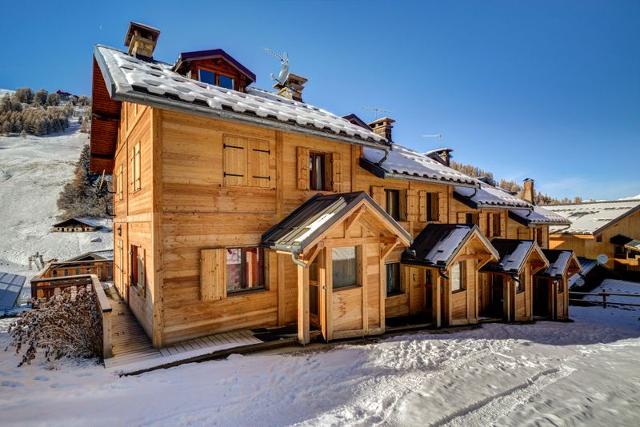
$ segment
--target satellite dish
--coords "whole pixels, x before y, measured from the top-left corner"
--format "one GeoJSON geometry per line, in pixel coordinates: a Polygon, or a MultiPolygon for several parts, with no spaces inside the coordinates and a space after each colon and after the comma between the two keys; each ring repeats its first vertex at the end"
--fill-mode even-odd
{"type": "Polygon", "coordinates": [[[608,256],[604,254],[601,254],[597,256],[596,260],[599,265],[605,265],[608,261],[608,256]]]}
{"type": "Polygon", "coordinates": [[[576,285],[579,287],[581,287],[585,285],[585,281],[583,277],[578,277],[575,282],[575,286],[576,285]]]}

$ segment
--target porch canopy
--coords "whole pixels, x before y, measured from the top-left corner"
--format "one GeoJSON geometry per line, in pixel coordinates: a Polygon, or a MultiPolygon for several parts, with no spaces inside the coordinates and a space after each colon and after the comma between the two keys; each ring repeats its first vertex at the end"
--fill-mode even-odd
{"type": "Polygon", "coordinates": [[[412,236],[364,192],[338,194],[316,194],[262,236],[261,245],[280,254],[289,254],[297,267],[298,323],[298,340],[304,344],[310,342],[310,291],[314,292],[313,322],[318,326],[325,340],[378,334],[384,332],[384,275],[382,271],[384,260],[394,248],[410,246],[412,236]],[[315,260],[317,266],[314,270],[313,283],[310,282],[310,267],[315,260]],[[340,271],[348,273],[343,277],[340,271]]]}
{"type": "Polygon", "coordinates": [[[428,224],[416,238],[410,248],[402,254],[401,263],[443,269],[447,268],[465,246],[469,244],[474,244],[484,248],[488,256],[487,261],[498,258],[498,253],[487,239],[482,234],[476,226],[463,225],[459,224],[428,224]]]}
{"type": "Polygon", "coordinates": [[[580,271],[581,267],[580,263],[572,250],[560,250],[542,249],[543,253],[549,262],[549,266],[543,271],[539,273],[539,276],[554,278],[563,278],[567,272],[569,276],[580,271]]]}
{"type": "Polygon", "coordinates": [[[521,273],[528,262],[532,262],[533,269],[532,274],[544,268],[548,267],[549,262],[536,242],[529,240],[505,239],[494,239],[490,242],[495,248],[499,254],[499,260],[486,264],[480,271],[517,275],[521,273]]]}

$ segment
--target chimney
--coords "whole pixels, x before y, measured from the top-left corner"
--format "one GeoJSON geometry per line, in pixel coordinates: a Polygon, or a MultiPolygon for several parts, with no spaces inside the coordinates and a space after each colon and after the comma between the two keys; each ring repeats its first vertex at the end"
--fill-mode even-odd
{"type": "Polygon", "coordinates": [[[302,93],[304,88],[304,84],[309,80],[301,76],[297,75],[293,73],[289,73],[285,81],[284,85],[276,82],[273,86],[274,88],[279,90],[277,95],[300,102],[302,102],[302,93]]]}
{"type": "Polygon", "coordinates": [[[377,134],[387,139],[387,141],[392,142],[392,131],[394,120],[388,117],[383,117],[376,120],[368,124],[372,130],[377,134]]]}
{"type": "Polygon", "coordinates": [[[148,60],[153,58],[153,54],[160,32],[160,30],[140,23],[130,22],[128,30],[125,39],[125,46],[128,47],[128,53],[135,57],[148,60]]]}
{"type": "Polygon", "coordinates": [[[523,194],[522,198],[526,201],[532,204],[535,204],[535,197],[534,180],[530,178],[525,178],[523,182],[523,194]]]}
{"type": "Polygon", "coordinates": [[[423,154],[427,155],[426,156],[431,158],[446,166],[450,167],[451,159],[452,157],[451,153],[454,149],[443,147],[445,148],[440,148],[429,151],[423,154]]]}

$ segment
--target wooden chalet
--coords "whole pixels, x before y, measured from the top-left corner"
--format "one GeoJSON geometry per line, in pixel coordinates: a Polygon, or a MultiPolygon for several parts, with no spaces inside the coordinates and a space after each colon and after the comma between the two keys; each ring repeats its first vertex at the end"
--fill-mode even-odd
{"type": "Polygon", "coordinates": [[[91,223],[87,221],[80,218],[71,218],[57,223],[52,226],[52,232],[91,232],[95,231],[99,228],[91,223]]]}
{"type": "Polygon", "coordinates": [[[572,250],[577,256],[593,260],[597,259],[601,254],[607,257],[606,267],[621,272],[629,272],[640,273],[640,205],[640,200],[615,200],[613,201],[587,202],[574,204],[549,206],[545,208],[567,219],[570,223],[563,226],[556,226],[551,229],[550,242],[550,248],[572,250]]]}
{"type": "Polygon", "coordinates": [[[114,174],[114,285],[157,348],[218,332],[296,325],[300,342],[307,343],[315,333],[325,340],[384,333],[387,319],[418,316],[438,326],[476,323],[480,319],[483,267],[501,258],[491,238],[529,240],[530,251],[518,271],[527,275],[528,295],[512,318],[532,315],[532,275],[549,264],[539,248],[548,248],[548,226],[558,220],[546,211],[448,167],[450,148],[421,154],[393,142],[393,119],[384,117],[368,124],[353,114],[341,117],[303,102],[304,78],[291,74],[287,83],[275,85],[276,93],[252,87],[256,75],[222,49],[183,53],[174,65],[152,59],[159,30],[131,22],[125,41],[127,52],[99,45],[94,50],[91,170],[114,174]]]}

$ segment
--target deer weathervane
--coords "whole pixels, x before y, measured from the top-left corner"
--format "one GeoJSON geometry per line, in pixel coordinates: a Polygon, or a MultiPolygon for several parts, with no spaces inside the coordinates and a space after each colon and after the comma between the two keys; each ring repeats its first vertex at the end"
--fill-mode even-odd
{"type": "Polygon", "coordinates": [[[277,85],[281,87],[285,87],[289,76],[289,63],[288,56],[286,52],[278,53],[269,48],[265,48],[265,51],[269,54],[280,60],[281,68],[277,77],[271,72],[271,78],[277,85]]]}

